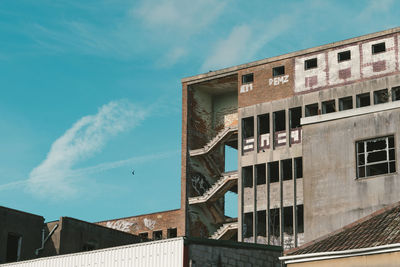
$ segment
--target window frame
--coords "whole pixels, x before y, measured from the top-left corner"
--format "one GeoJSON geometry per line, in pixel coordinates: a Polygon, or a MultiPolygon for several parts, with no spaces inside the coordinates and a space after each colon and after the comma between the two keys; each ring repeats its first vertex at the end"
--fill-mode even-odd
{"type": "Polygon", "coordinates": [[[277,77],[285,75],[285,66],[283,65],[275,67],[272,68],[272,75],[273,77],[277,77]],[[283,73],[279,74],[276,74],[277,69],[278,70],[280,70],[283,69],[283,73]]]}
{"type": "Polygon", "coordinates": [[[318,58],[316,57],[312,58],[310,58],[304,61],[304,70],[307,70],[314,69],[318,68],[318,58]],[[315,59],[315,66],[308,66],[309,64],[307,63],[314,61],[315,59]]]}
{"type": "Polygon", "coordinates": [[[347,51],[338,52],[337,55],[337,59],[338,63],[347,61],[351,60],[351,50],[345,50],[347,51]],[[347,53],[349,54],[349,58],[345,59],[341,59],[341,55],[346,55],[347,53]]]}
{"type": "Polygon", "coordinates": [[[386,48],[386,42],[379,42],[381,43],[376,43],[371,45],[371,51],[372,55],[383,53],[387,51],[386,48]],[[384,50],[376,52],[375,51],[376,47],[379,47],[381,45],[383,44],[384,50]]]}
{"type": "Polygon", "coordinates": [[[254,73],[246,73],[248,74],[243,74],[241,78],[242,84],[250,84],[254,82],[254,73]],[[251,80],[252,81],[246,81],[245,83],[245,77],[252,77],[251,80]]]}

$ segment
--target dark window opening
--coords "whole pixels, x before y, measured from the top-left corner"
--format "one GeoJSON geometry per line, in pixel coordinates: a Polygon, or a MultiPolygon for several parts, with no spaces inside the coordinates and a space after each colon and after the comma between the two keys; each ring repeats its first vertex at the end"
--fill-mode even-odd
{"type": "Polygon", "coordinates": [[[283,218],[284,228],[284,232],[290,235],[294,234],[293,233],[293,207],[291,206],[289,207],[284,207],[283,210],[284,220],[283,218]]]}
{"type": "Polygon", "coordinates": [[[92,243],[85,243],[82,248],[82,251],[91,251],[96,249],[96,245],[92,243]]]}
{"type": "Polygon", "coordinates": [[[253,212],[248,212],[250,213],[244,213],[244,225],[243,234],[244,238],[248,238],[253,236],[253,212]]]}
{"type": "Polygon", "coordinates": [[[302,157],[299,157],[294,159],[294,174],[296,179],[298,178],[302,178],[303,176],[302,161],[302,157]]]}
{"type": "Polygon", "coordinates": [[[281,236],[280,235],[280,216],[280,212],[279,208],[273,208],[275,209],[270,209],[269,214],[269,221],[270,219],[269,226],[269,231],[270,235],[277,237],[281,236]]]}
{"type": "Polygon", "coordinates": [[[280,111],[274,112],[274,122],[275,132],[279,131],[283,131],[286,130],[285,114],[285,110],[280,111]]]}
{"type": "Polygon", "coordinates": [[[19,260],[20,259],[21,245],[22,237],[16,234],[10,233],[9,232],[7,239],[6,259],[6,262],[14,262],[19,260]]]}
{"type": "Polygon", "coordinates": [[[296,128],[301,127],[301,125],[300,121],[302,116],[301,111],[302,113],[301,107],[295,107],[297,108],[292,108],[289,110],[289,114],[290,122],[289,120],[290,125],[290,129],[292,129],[296,128]]]}
{"type": "Polygon", "coordinates": [[[400,87],[396,87],[392,88],[392,101],[396,101],[400,100],[400,87]]]}
{"type": "Polygon", "coordinates": [[[381,43],[380,43],[372,45],[372,54],[376,54],[379,53],[384,52],[386,51],[385,42],[381,43]]]}
{"type": "Polygon", "coordinates": [[[279,162],[277,161],[273,162],[269,162],[268,165],[268,171],[269,183],[279,182],[279,162]]]}
{"type": "Polygon", "coordinates": [[[374,94],[374,104],[379,104],[388,102],[389,98],[388,91],[387,89],[381,89],[383,90],[374,91],[373,96],[374,94]]]}
{"type": "Polygon", "coordinates": [[[247,138],[254,137],[254,119],[253,117],[250,117],[242,119],[242,132],[243,138],[247,138]]]}
{"type": "Polygon", "coordinates": [[[338,54],[338,62],[346,61],[351,59],[351,54],[350,50],[346,51],[340,52],[338,54]]]}
{"type": "Polygon", "coordinates": [[[253,167],[251,166],[246,166],[248,167],[243,167],[242,170],[243,183],[243,187],[253,187],[253,167]]]}
{"type": "Polygon", "coordinates": [[[326,101],[322,102],[322,114],[333,113],[331,112],[336,112],[335,101],[336,100],[329,100],[331,101],[326,101]]]}
{"type": "Polygon", "coordinates": [[[258,115],[258,126],[259,134],[265,134],[270,133],[269,115],[269,114],[258,115]]]}
{"type": "Polygon", "coordinates": [[[305,115],[306,117],[318,115],[318,103],[313,103],[315,104],[310,104],[305,106],[305,115]]]}
{"type": "Polygon", "coordinates": [[[253,73],[249,73],[251,74],[242,75],[242,84],[252,83],[254,79],[254,77],[253,73]]]}
{"type": "Polygon", "coordinates": [[[257,185],[266,184],[266,165],[264,164],[260,164],[255,166],[256,170],[256,179],[257,185]]]}
{"type": "Polygon", "coordinates": [[[352,96],[347,97],[341,98],[339,100],[339,110],[341,111],[351,109],[353,108],[352,96]]]}
{"type": "Polygon", "coordinates": [[[262,211],[257,211],[257,236],[261,236],[266,237],[266,210],[260,210],[262,211]]]}
{"type": "Polygon", "coordinates": [[[287,180],[291,180],[292,178],[292,160],[290,159],[286,159],[288,160],[283,160],[281,161],[282,173],[282,178],[284,181],[287,180]]]}
{"type": "Polygon", "coordinates": [[[306,70],[314,68],[317,68],[317,58],[315,58],[311,59],[305,60],[304,65],[304,69],[306,70]]]}
{"type": "Polygon", "coordinates": [[[139,237],[140,237],[142,241],[147,241],[148,239],[148,232],[141,232],[143,233],[139,233],[139,237]]]}
{"type": "Polygon", "coordinates": [[[169,228],[171,229],[167,229],[167,236],[168,238],[172,238],[177,237],[177,228],[169,228]]]}
{"type": "Polygon", "coordinates": [[[162,230],[157,230],[159,231],[153,231],[153,240],[161,240],[162,238],[162,230]]]}
{"type": "Polygon", "coordinates": [[[297,205],[297,232],[300,233],[304,233],[304,210],[303,205],[297,205]]]}
{"type": "Polygon", "coordinates": [[[272,70],[273,77],[283,75],[285,74],[285,68],[284,66],[280,66],[278,67],[274,67],[272,70]]]}
{"type": "Polygon", "coordinates": [[[359,178],[383,174],[396,172],[395,161],[395,155],[394,138],[392,135],[387,137],[383,137],[356,142],[357,158],[357,177],[359,178]]]}
{"type": "Polygon", "coordinates": [[[370,104],[370,93],[363,93],[365,94],[360,94],[356,96],[357,108],[362,107],[369,106],[370,104]]]}

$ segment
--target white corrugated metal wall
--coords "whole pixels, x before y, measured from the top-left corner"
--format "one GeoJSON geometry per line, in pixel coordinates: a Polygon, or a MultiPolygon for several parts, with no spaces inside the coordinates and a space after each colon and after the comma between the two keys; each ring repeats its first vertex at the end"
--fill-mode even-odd
{"type": "Polygon", "coordinates": [[[88,252],[64,255],[37,259],[28,261],[4,264],[0,265],[2,267],[9,267],[13,266],[18,267],[130,267],[134,266],[141,267],[174,267],[183,266],[184,250],[184,239],[180,237],[178,238],[169,239],[124,246],[92,251],[88,252]]]}

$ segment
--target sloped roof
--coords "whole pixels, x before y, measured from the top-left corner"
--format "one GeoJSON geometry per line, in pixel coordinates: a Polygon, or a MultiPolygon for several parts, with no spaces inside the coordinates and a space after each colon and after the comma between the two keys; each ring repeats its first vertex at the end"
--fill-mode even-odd
{"type": "Polygon", "coordinates": [[[379,210],[332,233],[318,239],[305,244],[299,247],[285,252],[284,255],[297,255],[324,252],[341,251],[354,249],[367,248],[399,243],[400,243],[400,202],[394,204],[379,210]]]}

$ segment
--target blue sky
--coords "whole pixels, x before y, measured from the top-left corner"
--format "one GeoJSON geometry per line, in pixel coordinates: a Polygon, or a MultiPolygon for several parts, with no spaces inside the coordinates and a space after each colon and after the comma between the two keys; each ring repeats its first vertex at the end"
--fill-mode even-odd
{"type": "Polygon", "coordinates": [[[180,208],[181,78],[235,65],[399,26],[400,2],[392,0],[370,1],[264,1],[205,0],[199,1],[171,0],[124,1],[114,0],[78,1],[74,0],[1,0],[0,6],[0,205],[43,215],[48,222],[64,215],[90,221],[97,221],[157,211],[180,208]]]}

